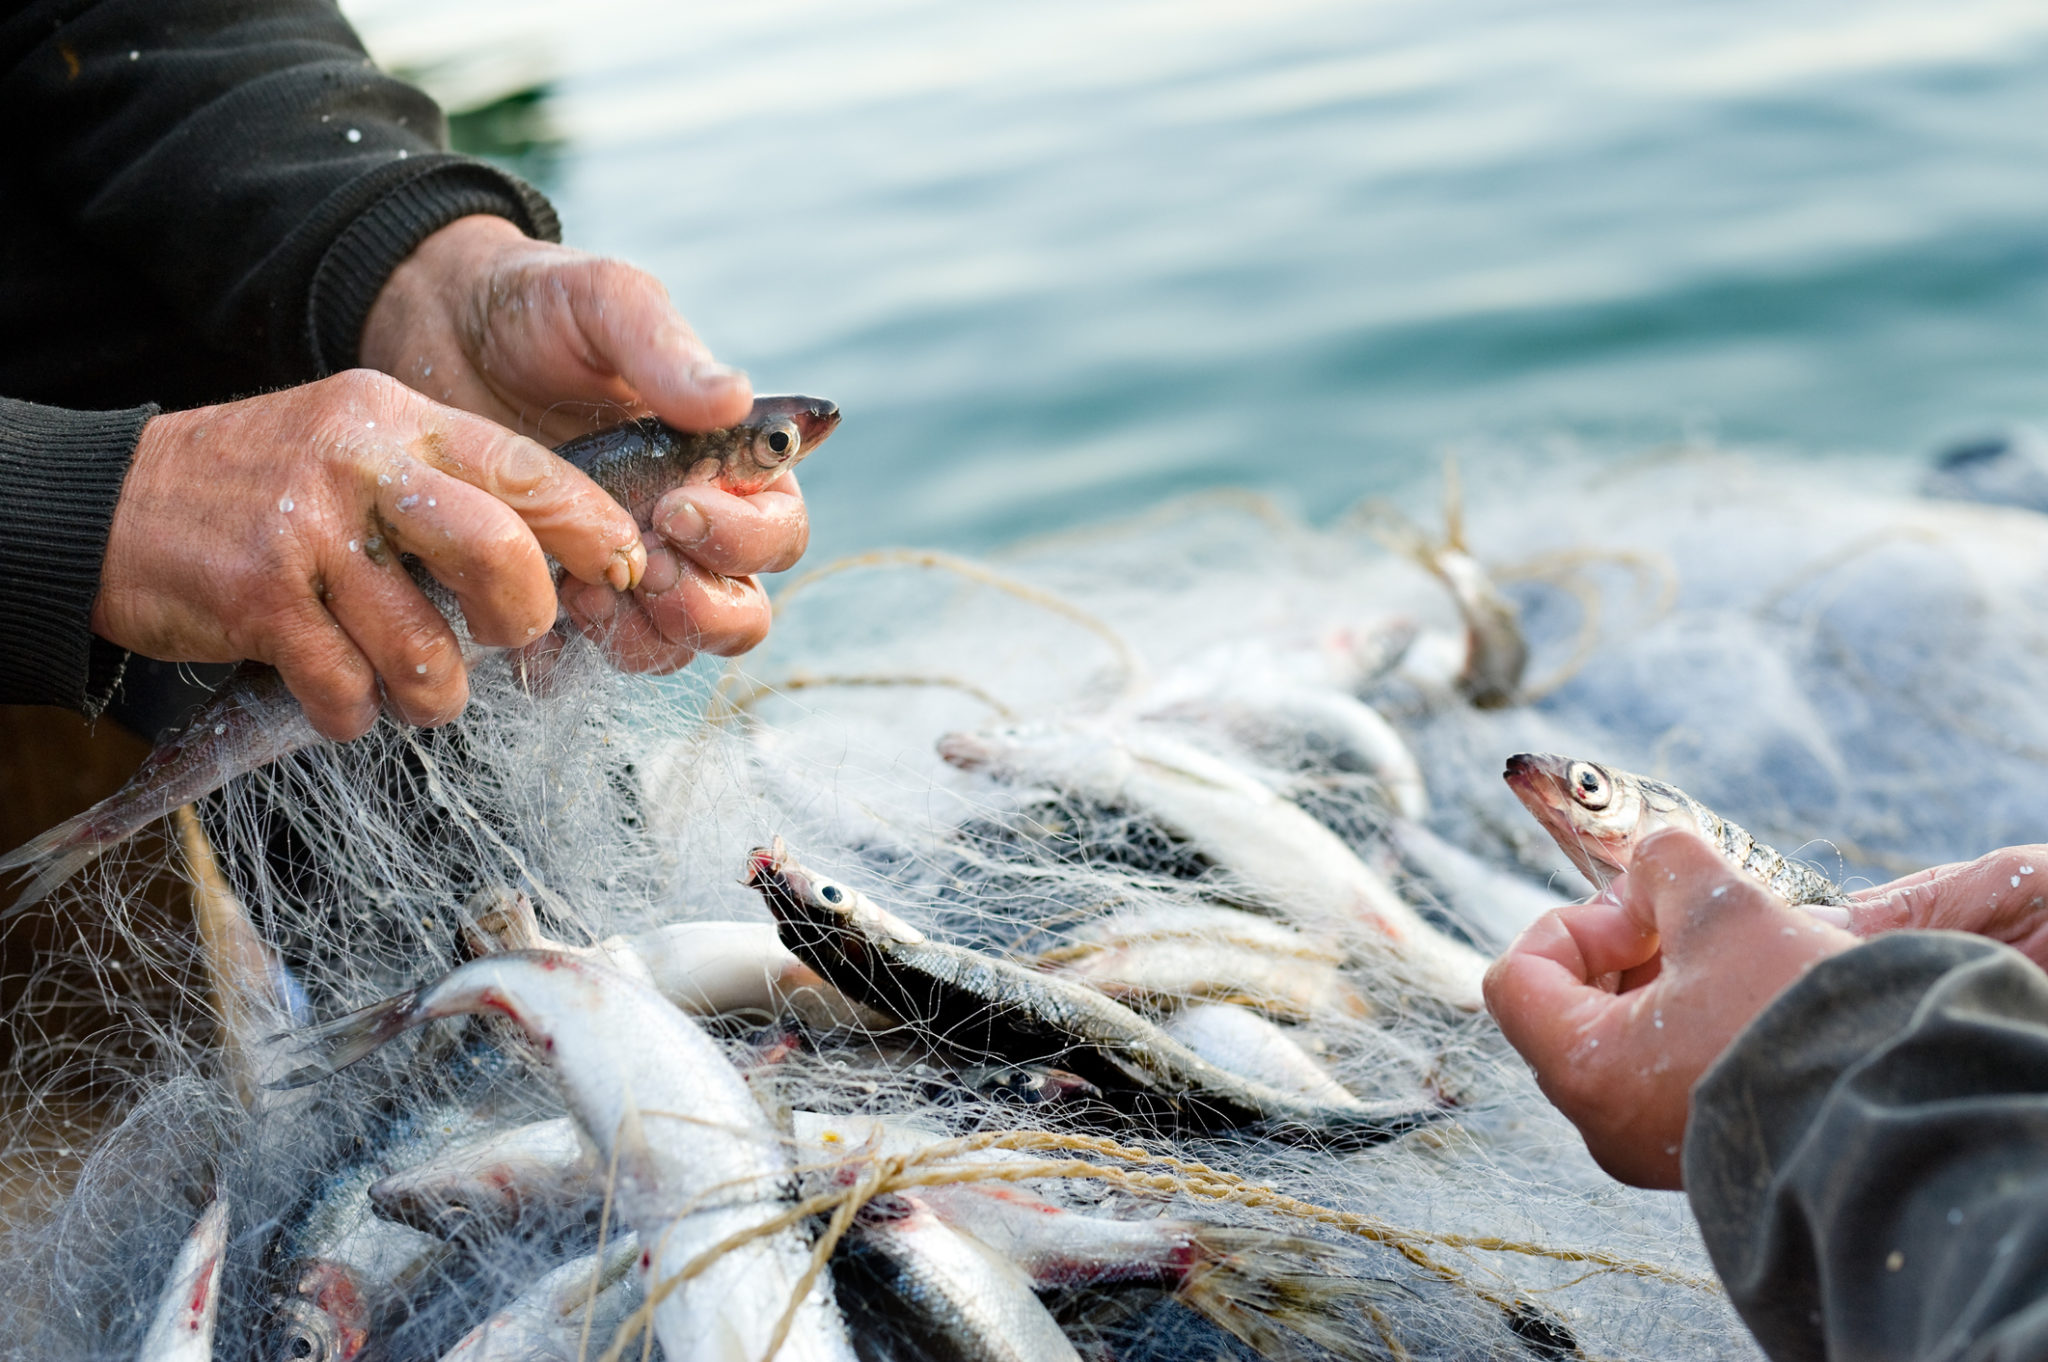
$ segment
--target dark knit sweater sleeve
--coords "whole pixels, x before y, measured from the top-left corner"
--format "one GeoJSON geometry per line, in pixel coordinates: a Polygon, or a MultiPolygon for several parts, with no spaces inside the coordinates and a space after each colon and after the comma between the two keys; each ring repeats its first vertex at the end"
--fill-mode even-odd
{"type": "Polygon", "coordinates": [[[446,152],[442,114],[425,94],[377,70],[330,0],[0,0],[0,116],[34,135],[14,138],[7,157],[50,212],[161,296],[214,346],[248,364],[250,388],[303,381],[352,365],[367,310],[393,267],[427,235],[466,213],[492,213],[510,219],[531,235],[553,238],[559,229],[546,200],[512,175],[446,152]]]}
{"type": "Polygon", "coordinates": [[[1711,1255],[1739,1312],[1773,1359],[1858,1359],[1865,1362],[1985,1362],[2048,1357],[2048,977],[2022,954],[1982,938],[1947,932],[1898,932],[1821,962],[1760,1015],[1696,1085],[1684,1150],[1685,1184],[1711,1255]]]}
{"type": "Polygon", "coordinates": [[[78,412],[0,399],[0,590],[0,703],[60,704],[90,712],[105,703],[107,676],[92,676],[94,658],[89,623],[109,526],[137,438],[153,407],[111,412],[78,412]]]}

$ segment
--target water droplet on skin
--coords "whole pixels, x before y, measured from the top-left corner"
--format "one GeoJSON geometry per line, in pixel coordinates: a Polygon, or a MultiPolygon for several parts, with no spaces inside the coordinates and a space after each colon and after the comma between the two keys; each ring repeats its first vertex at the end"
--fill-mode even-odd
{"type": "Polygon", "coordinates": [[[426,663],[416,664],[415,670],[416,674],[424,675],[427,671],[426,663]]]}
{"type": "Polygon", "coordinates": [[[1901,1271],[1906,1261],[1902,1250],[1895,1249],[1886,1257],[1885,1266],[1887,1271],[1896,1272],[1901,1271]]]}
{"type": "Polygon", "coordinates": [[[365,425],[366,429],[374,430],[377,424],[373,421],[367,421],[365,425]]]}
{"type": "Polygon", "coordinates": [[[378,478],[378,484],[381,486],[388,486],[391,482],[391,477],[387,474],[380,474],[378,478]]]}
{"type": "Polygon", "coordinates": [[[2021,882],[2019,875],[2015,875],[2010,878],[2011,887],[2018,888],[2021,882]]]}
{"type": "Polygon", "coordinates": [[[346,133],[347,140],[351,143],[359,143],[362,139],[362,134],[360,130],[355,128],[349,128],[346,133]]]}
{"type": "Polygon", "coordinates": [[[1947,1213],[1947,1220],[1950,1225],[1959,1225],[1963,1217],[1960,1208],[1951,1208],[1947,1213]]]}
{"type": "Polygon", "coordinates": [[[432,509],[438,505],[436,498],[429,497],[426,504],[432,509]]]}
{"type": "Polygon", "coordinates": [[[295,504],[292,498],[287,496],[280,499],[278,503],[278,508],[280,512],[289,514],[294,510],[295,504]]]}
{"type": "Polygon", "coordinates": [[[413,493],[399,499],[396,503],[396,509],[402,513],[408,513],[416,506],[420,499],[420,494],[413,493]]]}
{"type": "Polygon", "coordinates": [[[1653,1024],[1657,1029],[1661,1029],[1665,1026],[1661,1013],[1661,1009],[1656,1009],[1653,1013],[1653,1024]]]}
{"type": "Polygon", "coordinates": [[[433,365],[427,364],[422,367],[421,373],[422,377],[431,377],[433,370],[433,365]]]}
{"type": "Polygon", "coordinates": [[[359,541],[352,539],[347,542],[348,551],[352,553],[358,552],[360,549],[359,541]]]}
{"type": "Polygon", "coordinates": [[[1788,926],[1782,929],[1781,934],[1788,937],[1795,937],[1799,934],[1797,927],[1788,926]]]}
{"type": "Polygon", "coordinates": [[[400,474],[400,482],[405,485],[409,485],[409,472],[405,472],[400,474]]]}
{"type": "Polygon", "coordinates": [[[2031,875],[2034,871],[2034,867],[2030,865],[2023,865],[2020,869],[2021,875],[2031,875]]]}
{"type": "Polygon", "coordinates": [[[1711,897],[1718,898],[1724,897],[1728,890],[1728,885],[1722,885],[1714,888],[1711,892],[1711,897]]]}
{"type": "Polygon", "coordinates": [[[1588,1048],[1597,1048],[1599,1044],[1599,1041],[1596,1037],[1588,1041],[1588,1048]]]}

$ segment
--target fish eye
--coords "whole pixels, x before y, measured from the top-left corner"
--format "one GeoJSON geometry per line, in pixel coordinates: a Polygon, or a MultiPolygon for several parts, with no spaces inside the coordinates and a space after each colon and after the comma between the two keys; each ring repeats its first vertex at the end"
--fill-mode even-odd
{"type": "Polygon", "coordinates": [[[820,885],[819,894],[829,904],[839,904],[844,900],[845,894],[838,886],[830,884],[820,885]]]}
{"type": "Polygon", "coordinates": [[[763,431],[756,439],[756,451],[764,463],[778,463],[794,458],[802,449],[801,433],[792,421],[785,419],[776,422],[763,431]]]}
{"type": "Polygon", "coordinates": [[[1587,810],[1598,811],[1607,807],[1612,795],[1611,785],[1605,774],[1599,767],[1587,762],[1576,762],[1568,769],[1566,782],[1574,799],[1587,810]]]}

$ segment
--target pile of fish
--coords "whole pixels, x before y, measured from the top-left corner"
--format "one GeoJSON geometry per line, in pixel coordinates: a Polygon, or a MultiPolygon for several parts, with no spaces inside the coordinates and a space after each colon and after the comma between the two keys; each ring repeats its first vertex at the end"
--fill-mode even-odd
{"type": "Polygon", "coordinates": [[[16,859],[63,912],[139,923],[116,874],[133,830],[176,805],[197,929],[186,955],[123,987],[167,991],[158,1057],[55,1215],[7,1234],[5,1353],[35,1358],[598,1359],[1394,1358],[1755,1355],[1712,1283],[1682,1201],[1614,1186],[1595,1170],[1478,1009],[1485,961],[1539,913],[1615,875],[1652,828],[1683,825],[1817,913],[1890,862],[1973,855],[1999,836],[1998,808],[2048,793],[2012,756],[2034,709],[1987,736],[1936,708],[1981,713],[2048,573],[2035,515],[1840,492],[1796,543],[1723,470],[1645,506],[1575,494],[1518,539],[1531,497],[1439,542],[1383,509],[1361,531],[1309,531],[1259,507],[1199,506],[1088,541],[1025,546],[999,566],[914,554],[786,587],[777,639],[747,677],[693,687],[619,677],[573,646],[543,683],[480,659],[471,714],[432,735],[386,726],[350,745],[245,743],[228,710],[195,724],[172,786],[148,782],[16,859]],[[1966,676],[1813,645],[1817,621],[1877,616],[1908,587],[1927,606],[1929,544],[1961,564],[1976,611],[1966,676]],[[1973,824],[1894,817],[1919,766],[1865,789],[1852,738],[1874,723],[1906,742],[1918,714],[1928,762],[1979,758],[1973,824]],[[1701,638],[1749,640],[1738,683],[1671,658],[1701,638]],[[1809,832],[1854,835],[1814,856],[1809,832]]]}

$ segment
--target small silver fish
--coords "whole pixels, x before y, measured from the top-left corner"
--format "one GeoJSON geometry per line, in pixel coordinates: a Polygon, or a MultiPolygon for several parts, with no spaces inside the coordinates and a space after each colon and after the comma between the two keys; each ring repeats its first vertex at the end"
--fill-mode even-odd
{"type": "Polygon", "coordinates": [[[602,1192],[604,1167],[594,1146],[583,1136],[572,1118],[562,1117],[484,1133],[454,1143],[427,1158],[380,1178],[366,1189],[369,1202],[379,1217],[443,1239],[505,1230],[516,1226],[525,1214],[538,1208],[571,1207],[602,1192]]]}
{"type": "Polygon", "coordinates": [[[1253,1127],[1287,1138],[1339,1145],[1362,1145],[1392,1138],[1443,1115],[1432,1102],[1320,1105],[1212,1065],[1140,1015],[1083,984],[1035,972],[1015,963],[929,938],[853,889],[827,880],[797,863],[779,843],[753,851],[751,880],[777,916],[786,944],[842,989],[890,1014],[924,1026],[951,1045],[1000,1060],[1052,1064],[1097,1085],[1108,1102],[1166,1130],[1206,1131],[1253,1127]]]}
{"type": "Polygon", "coordinates": [[[1178,1300],[1269,1358],[1381,1356],[1377,1350],[1363,1355],[1352,1324],[1338,1311],[1344,1303],[1386,1295],[1389,1285],[1330,1270],[1331,1251],[1324,1245],[1269,1230],[1223,1226],[1172,1218],[1118,1219],[1068,1210],[1015,1183],[939,1183],[918,1193],[940,1219],[1022,1270],[1040,1291],[1144,1284],[1169,1288],[1178,1300]],[[1305,1339],[1321,1350],[1303,1349],[1305,1339]]]}
{"type": "Polygon", "coordinates": [[[1122,910],[1085,925],[1066,942],[1037,956],[1037,963],[1067,977],[1077,978],[1119,1001],[1163,1012],[1196,1000],[1236,1002],[1284,1020],[1305,1021],[1317,1017],[1368,1015],[1372,1005],[1341,973],[1342,954],[1277,921],[1221,906],[1177,905],[1139,910],[1122,910]]]}
{"type": "Polygon", "coordinates": [[[217,1198],[203,1213],[181,1247],[159,1296],[152,1323],[136,1356],[136,1362],[212,1362],[221,1272],[229,1219],[228,1202],[217,1198]]]}
{"type": "MultiPolygon", "coordinates": [[[[667,1292],[653,1312],[655,1334],[669,1362],[758,1362],[811,1262],[804,1228],[792,1225],[735,1245],[687,1280],[680,1275],[701,1253],[774,1220],[788,1205],[793,1169],[782,1139],[726,1056],[691,1019],[648,987],[584,958],[544,951],[522,951],[475,959],[430,983],[314,1029],[306,1037],[319,1056],[286,1081],[307,1084],[356,1061],[401,1032],[440,1017],[482,1013],[500,1014],[526,1035],[535,1056],[547,1064],[572,1116],[617,1173],[616,1206],[624,1222],[641,1235],[643,1279],[667,1292]]],[[[827,1273],[814,1280],[800,1302],[777,1357],[783,1362],[854,1362],[827,1273]]]]}
{"type": "Polygon", "coordinates": [[[687,1013],[700,1017],[752,1014],[765,1018],[793,1016],[816,1031],[857,1025],[882,1030],[894,1022],[852,1001],[783,946],[772,922],[721,921],[672,923],[629,936],[611,936],[589,947],[574,947],[543,935],[527,896],[508,889],[494,889],[473,895],[469,907],[471,924],[464,934],[476,955],[526,949],[562,951],[587,957],[647,984],[687,1013]]]}
{"type": "Polygon", "coordinates": [[[1465,657],[1455,685],[1477,708],[1505,708],[1518,703],[1529,654],[1517,608],[1500,591],[1490,575],[1469,550],[1464,539],[1461,491],[1455,462],[1445,462],[1445,537],[1434,541],[1397,509],[1379,502],[1365,507],[1367,521],[1376,536],[1393,551],[1403,554],[1438,578],[1450,595],[1465,627],[1465,657]]]}
{"type": "Polygon", "coordinates": [[[642,1293],[631,1271],[640,1251],[637,1235],[626,1233],[600,1252],[577,1258],[540,1277],[503,1308],[479,1324],[442,1355],[440,1362],[580,1362],[600,1354],[624,1319],[639,1303],[642,1293]]]}
{"type": "Polygon", "coordinates": [[[1758,879],[1791,905],[1844,905],[1851,901],[1837,885],[1808,865],[1788,858],[1670,784],[1582,760],[1546,753],[1521,753],[1509,758],[1503,778],[1590,883],[1601,888],[1627,870],[1642,839],[1663,828],[1682,828],[1703,838],[1735,866],[1758,879]]]}
{"type": "MultiPolygon", "coordinates": [[[[35,904],[100,855],[179,806],[193,802],[243,774],[322,741],[274,667],[245,662],[181,730],[163,739],[125,786],[109,798],[0,857],[0,870],[32,873],[15,905],[16,910],[35,904]]],[[[755,493],[799,463],[832,433],[841,418],[837,406],[827,400],[796,396],[758,397],[747,419],[726,429],[689,435],[647,418],[569,441],[556,452],[629,510],[640,511],[664,492],[689,482],[713,482],[740,495],[755,493]]],[[[453,600],[419,568],[413,577],[447,613],[453,600]]],[[[464,641],[466,664],[503,651],[479,648],[464,641]]]]}
{"type": "Polygon", "coordinates": [[[955,1362],[1080,1362],[1078,1353],[1036,1294],[1031,1280],[1015,1267],[946,1224],[918,1196],[901,1194],[872,1202],[867,1219],[855,1227],[835,1263],[853,1285],[871,1288],[847,1292],[849,1305],[868,1317],[860,1322],[878,1332],[901,1329],[929,1355],[955,1362]]]}

